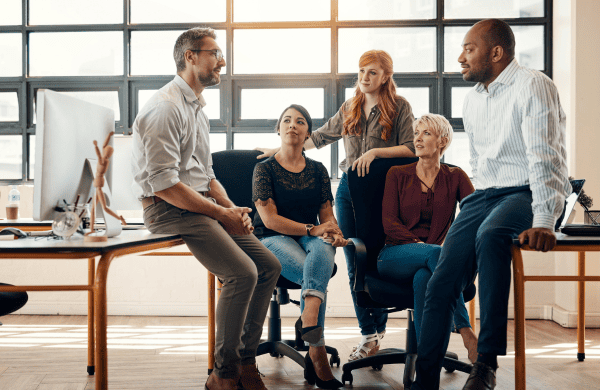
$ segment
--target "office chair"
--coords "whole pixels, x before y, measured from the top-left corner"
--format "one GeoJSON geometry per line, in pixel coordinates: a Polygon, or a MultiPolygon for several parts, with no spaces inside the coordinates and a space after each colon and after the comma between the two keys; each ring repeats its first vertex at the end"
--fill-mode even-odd
{"type": "MultiPolygon", "coordinates": [[[[253,209],[250,215],[253,219],[255,211],[255,206],[252,201],[252,180],[254,168],[257,163],[265,160],[257,160],[257,156],[263,152],[252,150],[228,150],[212,153],[213,167],[216,177],[226,190],[229,197],[236,205],[249,207],[253,209]]],[[[305,369],[304,356],[297,351],[308,351],[308,347],[304,345],[296,345],[295,340],[281,340],[281,329],[280,306],[291,302],[299,306],[299,302],[289,299],[288,289],[301,289],[301,286],[288,280],[284,277],[280,276],[271,300],[268,321],[268,338],[261,342],[257,351],[257,357],[268,353],[274,357],[287,356],[305,369]]],[[[340,360],[337,349],[326,346],[327,353],[331,355],[330,360],[331,366],[336,363],[339,368],[340,360]]],[[[334,266],[332,277],[334,276],[338,266],[334,266]]]]}
{"type": "MultiPolygon", "coordinates": [[[[0,317],[9,314],[18,310],[26,304],[28,300],[28,294],[25,292],[0,292],[0,317]]],[[[11,286],[8,284],[0,283],[0,285],[7,286],[11,286]]],[[[2,325],[1,321],[0,325],[2,325]]]]}
{"type": "MultiPolygon", "coordinates": [[[[357,171],[348,171],[349,187],[354,208],[356,223],[356,237],[363,243],[357,243],[355,252],[356,276],[354,283],[354,290],[357,296],[357,304],[361,307],[371,308],[375,307],[388,309],[387,313],[408,310],[408,324],[405,349],[392,348],[381,350],[375,355],[343,364],[342,382],[353,382],[351,370],[370,366],[376,370],[381,370],[384,364],[405,364],[403,383],[408,390],[414,381],[417,344],[413,318],[414,297],[412,283],[401,283],[379,275],[376,268],[378,254],[385,244],[385,234],[382,223],[382,202],[387,172],[392,166],[409,164],[419,160],[415,158],[394,158],[392,159],[376,159],[371,163],[369,173],[364,177],[358,177],[357,171]]],[[[442,366],[449,372],[456,370],[469,373],[472,365],[460,361],[455,353],[447,352],[442,366]]],[[[469,301],[475,297],[475,287],[472,283],[463,293],[464,301],[469,301]]]]}

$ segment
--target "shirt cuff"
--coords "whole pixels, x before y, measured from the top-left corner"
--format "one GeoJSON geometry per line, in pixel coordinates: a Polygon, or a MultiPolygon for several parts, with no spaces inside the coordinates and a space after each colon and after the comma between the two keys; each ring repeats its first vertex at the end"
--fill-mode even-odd
{"type": "Polygon", "coordinates": [[[180,182],[178,175],[176,171],[169,170],[161,173],[149,179],[149,184],[152,189],[153,193],[164,190],[173,186],[180,182]]]}
{"type": "Polygon", "coordinates": [[[556,217],[552,214],[535,214],[533,217],[533,222],[532,227],[535,228],[545,228],[549,229],[553,232],[556,222],[556,217]]]}
{"type": "Polygon", "coordinates": [[[325,144],[323,137],[319,136],[320,135],[316,132],[313,132],[310,136],[311,139],[316,148],[318,149],[324,146],[325,144]]]}

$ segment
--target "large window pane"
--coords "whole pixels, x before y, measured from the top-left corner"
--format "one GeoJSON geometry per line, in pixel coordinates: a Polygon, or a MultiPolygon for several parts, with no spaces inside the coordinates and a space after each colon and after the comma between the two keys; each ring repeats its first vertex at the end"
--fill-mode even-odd
{"type": "MultiPolygon", "coordinates": [[[[58,91],[61,93],[84,101],[102,106],[114,110],[115,121],[120,121],[120,107],[118,91],[58,91]]],[[[35,114],[36,111],[36,102],[34,99],[33,106],[35,114]]],[[[33,118],[33,124],[36,124],[36,116],[34,113],[33,118]]]]}
{"type": "MultiPolygon", "coordinates": [[[[208,116],[209,119],[220,119],[220,90],[212,88],[210,89],[206,89],[201,93],[207,104],[203,109],[204,113],[208,116]]],[[[140,110],[141,110],[150,98],[154,95],[157,90],[140,90],[138,96],[138,106],[140,110]]]]}
{"type": "Polygon", "coordinates": [[[368,3],[363,0],[341,0],[339,3],[338,20],[381,20],[434,19],[436,16],[436,6],[435,1],[431,0],[409,1],[387,0],[369,0],[368,3]]]}
{"type": "MultiPolygon", "coordinates": [[[[520,65],[538,70],[544,70],[544,26],[511,26],[516,39],[515,56],[520,65]]],[[[444,41],[444,72],[460,72],[461,68],[458,59],[462,51],[462,42],[470,27],[446,27],[444,41]]]]}
{"type": "Polygon", "coordinates": [[[324,90],[321,88],[294,88],[292,89],[242,89],[241,94],[241,119],[278,119],[284,109],[292,104],[299,104],[306,108],[313,119],[324,117],[324,90]]]}
{"type": "Polygon", "coordinates": [[[220,151],[226,150],[226,134],[224,133],[210,133],[209,135],[210,149],[211,153],[214,153],[220,151]]]}
{"type": "Polygon", "coordinates": [[[451,89],[451,118],[463,118],[463,106],[466,95],[472,90],[472,87],[455,87],[451,89]]]}
{"type": "Polygon", "coordinates": [[[344,28],[339,30],[339,63],[338,68],[340,73],[358,73],[358,63],[361,55],[365,52],[375,48],[386,51],[391,55],[394,65],[394,72],[430,72],[436,70],[436,47],[435,28],[426,27],[406,28],[344,28]]]}
{"type": "Polygon", "coordinates": [[[35,152],[36,136],[34,135],[29,135],[29,154],[30,152],[29,161],[29,179],[33,180],[34,179],[35,163],[35,152]]]}
{"type": "Polygon", "coordinates": [[[236,0],[233,2],[234,12],[234,22],[268,22],[291,21],[321,21],[330,20],[331,16],[330,7],[330,1],[316,0],[303,0],[301,7],[298,2],[294,0],[236,0]]]}
{"type": "Polygon", "coordinates": [[[51,33],[31,33],[30,38],[30,76],[86,76],[123,75],[123,32],[118,32],[73,32],[51,33]]]}
{"type": "Polygon", "coordinates": [[[182,23],[189,22],[193,23],[214,22],[222,22],[226,21],[226,0],[171,0],[167,1],[161,0],[131,0],[131,23],[182,23]]]}
{"type": "MultiPolygon", "coordinates": [[[[410,88],[404,88],[400,87],[396,89],[397,94],[403,97],[410,103],[413,113],[413,115],[417,118],[430,111],[429,92],[429,88],[424,87],[410,88]]],[[[347,88],[345,91],[345,96],[346,100],[354,96],[355,88],[347,88]]]]}
{"type": "Polygon", "coordinates": [[[21,76],[23,75],[22,66],[22,33],[5,33],[0,35],[0,77],[10,77],[21,76]]]}
{"type": "Polygon", "coordinates": [[[294,73],[331,73],[331,44],[330,29],[271,29],[267,30],[234,30],[234,55],[235,59],[234,70],[236,74],[294,73]]]}
{"type": "MultiPolygon", "coordinates": [[[[234,133],[234,149],[241,150],[251,150],[257,147],[266,148],[275,148],[281,146],[281,139],[273,129],[273,133],[234,133]]],[[[331,173],[331,146],[329,145],[320,149],[312,149],[306,152],[306,155],[313,160],[319,161],[325,165],[329,173],[331,173]]]]}
{"type": "Polygon", "coordinates": [[[0,12],[0,25],[18,25],[22,24],[22,4],[21,0],[2,0],[2,12],[0,12]]]}
{"type": "Polygon", "coordinates": [[[55,25],[74,24],[112,24],[123,23],[123,0],[82,1],[80,0],[29,0],[30,20],[30,25],[46,25],[51,24],[55,25]]]}
{"type": "Polygon", "coordinates": [[[471,167],[469,163],[470,156],[468,136],[465,132],[454,132],[452,142],[447,150],[444,155],[444,162],[456,165],[463,169],[468,175],[470,178],[472,175],[472,171],[471,167]]]}
{"type": "MultiPolygon", "coordinates": [[[[131,34],[131,75],[174,75],[176,72],[176,67],[173,56],[174,45],[177,39],[185,30],[172,30],[168,31],[133,31],[131,34]]],[[[225,54],[226,52],[226,30],[215,30],[217,37],[217,42],[225,54]]],[[[226,67],[221,68],[221,74],[226,74],[226,67]]]]}
{"type": "Polygon", "coordinates": [[[19,122],[19,112],[18,97],[17,92],[0,92],[0,122],[19,122]]]}
{"type": "Polygon", "coordinates": [[[430,112],[429,88],[424,87],[418,88],[405,88],[399,87],[397,89],[397,93],[407,99],[411,106],[415,119],[425,114],[430,112]]]}
{"type": "Polygon", "coordinates": [[[536,17],[544,17],[544,0],[529,0],[525,1],[521,0],[445,0],[444,5],[444,14],[446,19],[473,19],[496,18],[513,18],[536,17]]]}
{"type": "Polygon", "coordinates": [[[13,180],[22,178],[22,136],[18,135],[9,135],[7,136],[0,136],[0,180],[13,180]]]}

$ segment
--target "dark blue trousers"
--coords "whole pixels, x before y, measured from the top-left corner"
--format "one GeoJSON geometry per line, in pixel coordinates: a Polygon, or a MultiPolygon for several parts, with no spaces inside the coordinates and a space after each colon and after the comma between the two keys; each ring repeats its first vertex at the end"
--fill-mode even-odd
{"type": "Polygon", "coordinates": [[[481,323],[478,345],[478,352],[500,355],[506,355],[507,313],[511,279],[511,261],[510,248],[512,240],[525,230],[531,227],[533,218],[531,203],[533,198],[528,186],[495,189],[479,190],[462,200],[460,207],[460,213],[448,232],[437,267],[428,285],[421,329],[421,338],[418,346],[417,377],[413,389],[438,390],[443,358],[448,346],[451,325],[458,298],[466,286],[473,282],[479,272],[479,292],[481,323]]]}

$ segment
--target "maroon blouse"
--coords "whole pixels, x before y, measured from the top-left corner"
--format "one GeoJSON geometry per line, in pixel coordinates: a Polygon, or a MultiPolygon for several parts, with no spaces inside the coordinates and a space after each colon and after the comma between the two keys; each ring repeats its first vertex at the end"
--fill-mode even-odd
{"type": "Polygon", "coordinates": [[[383,200],[382,220],[386,237],[386,244],[399,245],[423,241],[427,243],[441,245],[444,240],[450,226],[457,202],[474,192],[474,188],[466,173],[457,167],[449,167],[442,164],[434,183],[434,189],[432,205],[433,214],[431,218],[428,237],[424,240],[418,236],[423,236],[423,222],[421,218],[423,207],[427,208],[426,202],[422,202],[421,182],[416,173],[416,163],[392,167],[387,173],[385,189],[383,200]]]}

